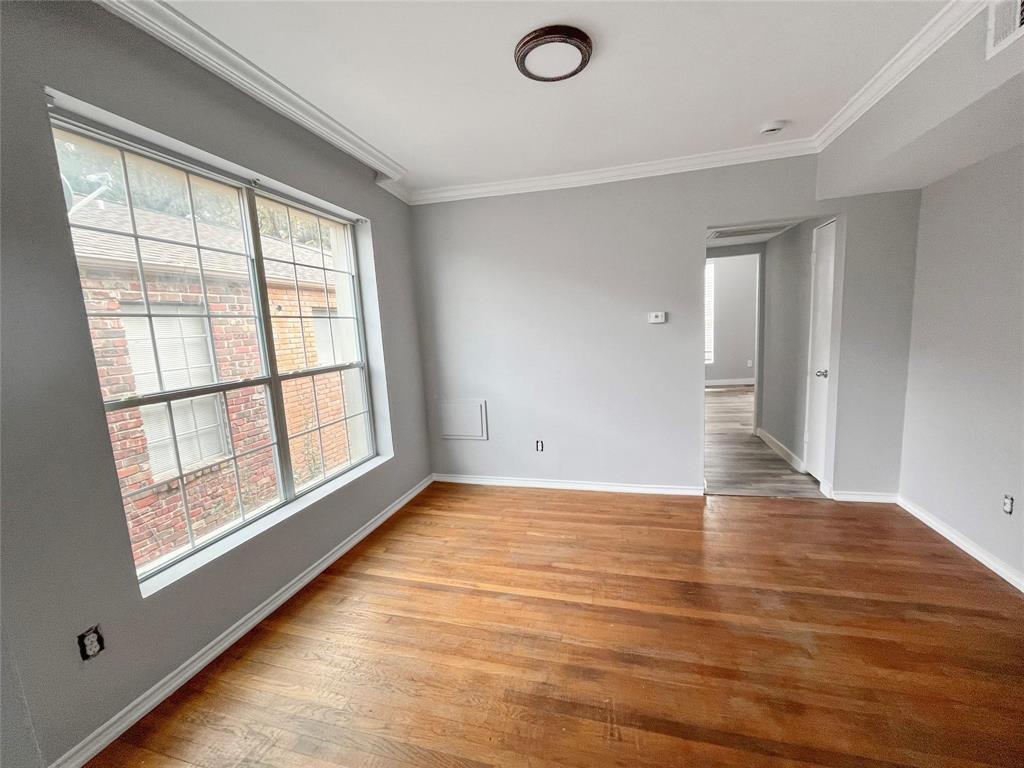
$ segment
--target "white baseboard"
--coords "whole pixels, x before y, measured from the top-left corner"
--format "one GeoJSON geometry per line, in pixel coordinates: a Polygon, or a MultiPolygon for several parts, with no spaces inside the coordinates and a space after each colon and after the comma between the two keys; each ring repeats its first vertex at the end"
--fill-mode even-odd
{"type": "Polygon", "coordinates": [[[904,497],[898,495],[897,502],[906,512],[912,515],[1020,591],[1024,593],[1024,573],[997,557],[951,526],[904,497]]]}
{"type": "Polygon", "coordinates": [[[757,428],[755,433],[769,447],[792,466],[797,472],[804,473],[805,471],[803,460],[791,451],[784,445],[769,433],[761,428],[757,428]]]}
{"type": "Polygon", "coordinates": [[[431,474],[425,478],[266,600],[247,614],[163,679],[115,715],[81,742],[55,761],[50,768],[80,768],[114,740],[205,667],[245,634],[310,582],[332,563],[362,540],[431,483],[434,479],[431,474]]]}
{"type": "Polygon", "coordinates": [[[822,480],[819,483],[819,490],[826,498],[833,499],[834,497],[834,491],[832,485],[828,481],[822,480]]]}
{"type": "Polygon", "coordinates": [[[832,489],[830,498],[839,501],[867,502],[872,503],[889,503],[894,504],[898,503],[898,499],[897,494],[891,493],[867,492],[857,492],[839,491],[832,489]]]}
{"type": "Polygon", "coordinates": [[[751,385],[755,384],[755,378],[738,378],[736,379],[710,379],[705,381],[705,386],[730,386],[751,385]]]}
{"type": "Polygon", "coordinates": [[[589,481],[570,481],[527,478],[479,476],[472,475],[435,474],[434,479],[440,482],[494,486],[535,488],[645,494],[700,496],[704,494],[704,486],[647,485],[639,484],[623,484],[589,481]]]}

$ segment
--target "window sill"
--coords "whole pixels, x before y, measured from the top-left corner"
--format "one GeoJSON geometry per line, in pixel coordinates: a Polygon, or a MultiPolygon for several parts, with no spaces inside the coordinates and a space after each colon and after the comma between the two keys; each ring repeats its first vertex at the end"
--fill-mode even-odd
{"type": "Polygon", "coordinates": [[[369,460],[344,475],[306,492],[300,497],[272,511],[162,570],[140,579],[139,588],[143,598],[147,598],[272,527],[312,505],[391,460],[392,455],[383,455],[369,460]]]}

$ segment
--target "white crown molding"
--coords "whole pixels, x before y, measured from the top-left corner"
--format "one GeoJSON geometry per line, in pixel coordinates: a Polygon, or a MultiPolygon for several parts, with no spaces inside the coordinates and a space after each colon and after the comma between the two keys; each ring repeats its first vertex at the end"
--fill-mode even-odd
{"type": "Polygon", "coordinates": [[[160,0],[96,0],[100,5],[167,44],[262,103],[368,165],[378,173],[377,184],[408,204],[416,205],[572,188],[807,155],[820,153],[986,7],[984,0],[951,0],[858,91],[818,132],[807,138],[576,172],[502,181],[411,190],[401,180],[406,174],[406,169],[365,140],[160,0]]]}
{"type": "Polygon", "coordinates": [[[415,205],[571,188],[666,175],[762,161],[780,159],[816,153],[817,147],[812,139],[793,140],[666,159],[642,162],[584,171],[488,183],[447,186],[413,191],[410,197],[410,204],[415,205]]]}
{"type": "Polygon", "coordinates": [[[406,201],[408,191],[398,182],[406,173],[406,169],[396,161],[181,14],[160,0],[95,0],[98,4],[176,50],[263,104],[332,144],[376,171],[378,175],[378,184],[396,196],[406,201]]]}
{"type": "Polygon", "coordinates": [[[950,0],[947,4],[933,17],[816,133],[814,138],[818,152],[822,151],[892,90],[987,6],[985,0],[950,0]]]}

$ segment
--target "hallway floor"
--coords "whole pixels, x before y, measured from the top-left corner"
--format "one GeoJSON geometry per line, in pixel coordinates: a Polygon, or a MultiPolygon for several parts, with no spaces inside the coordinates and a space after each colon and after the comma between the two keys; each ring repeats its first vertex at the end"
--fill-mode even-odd
{"type": "Polygon", "coordinates": [[[819,491],[817,481],[810,475],[798,473],[758,437],[753,434],[754,398],[754,386],[706,388],[705,393],[705,476],[707,493],[717,495],[775,496],[807,498],[825,498],[819,491]]]}

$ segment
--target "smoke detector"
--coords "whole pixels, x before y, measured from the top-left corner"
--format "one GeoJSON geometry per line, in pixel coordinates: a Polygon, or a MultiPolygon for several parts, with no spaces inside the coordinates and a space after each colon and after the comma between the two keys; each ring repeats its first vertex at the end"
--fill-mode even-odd
{"type": "Polygon", "coordinates": [[[790,121],[786,120],[775,120],[766,123],[761,126],[759,130],[761,135],[773,135],[778,133],[788,126],[790,121]]]}

